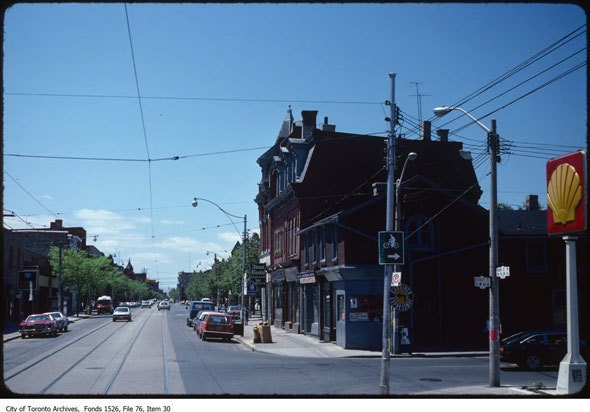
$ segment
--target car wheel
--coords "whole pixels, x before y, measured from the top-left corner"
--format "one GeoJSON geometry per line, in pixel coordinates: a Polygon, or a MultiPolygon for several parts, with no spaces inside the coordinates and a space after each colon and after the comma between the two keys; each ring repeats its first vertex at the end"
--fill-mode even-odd
{"type": "Polygon", "coordinates": [[[28,336],[26,334],[22,334],[21,337],[21,339],[24,339],[28,336]]]}
{"type": "Polygon", "coordinates": [[[526,367],[531,370],[535,370],[539,369],[542,365],[542,362],[540,357],[536,355],[528,355],[526,359],[526,367]]]}
{"type": "Polygon", "coordinates": [[[205,339],[207,339],[205,334],[203,333],[201,336],[202,340],[205,341],[207,340],[205,339]]]}

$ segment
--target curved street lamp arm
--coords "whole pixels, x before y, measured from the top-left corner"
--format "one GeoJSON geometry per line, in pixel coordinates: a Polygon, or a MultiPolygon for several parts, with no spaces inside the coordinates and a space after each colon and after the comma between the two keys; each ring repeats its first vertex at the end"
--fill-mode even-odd
{"type": "Polygon", "coordinates": [[[226,215],[240,236],[241,237],[243,236],[242,235],[236,225],[232,218],[243,219],[245,220],[245,218],[231,214],[224,210],[221,206],[214,202],[210,200],[204,198],[200,198],[194,197],[192,204],[194,208],[195,207],[197,206],[199,200],[204,201],[205,201],[214,205],[215,206],[226,215]]]}
{"type": "Polygon", "coordinates": [[[491,133],[491,130],[480,121],[464,109],[460,107],[456,106],[452,106],[448,107],[446,106],[442,106],[444,107],[438,107],[434,109],[434,112],[436,116],[443,116],[449,112],[453,110],[457,110],[460,111],[466,115],[488,133],[491,133]]]}

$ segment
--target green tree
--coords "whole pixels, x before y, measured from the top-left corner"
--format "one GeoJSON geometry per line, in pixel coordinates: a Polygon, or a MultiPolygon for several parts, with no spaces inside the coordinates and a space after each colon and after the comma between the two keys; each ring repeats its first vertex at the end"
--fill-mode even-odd
{"type": "Polygon", "coordinates": [[[215,279],[213,275],[211,270],[195,272],[191,276],[189,284],[186,291],[189,300],[199,300],[203,298],[209,298],[213,295],[213,291],[215,288],[215,279]]]}

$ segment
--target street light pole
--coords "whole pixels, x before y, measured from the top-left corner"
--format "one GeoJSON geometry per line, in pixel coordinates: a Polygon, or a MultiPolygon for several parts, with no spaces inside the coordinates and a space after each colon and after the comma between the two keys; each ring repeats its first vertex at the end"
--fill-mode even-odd
{"type": "MultiPolygon", "coordinates": [[[[400,231],[401,221],[401,207],[402,203],[400,195],[400,189],[403,184],[403,180],[407,165],[409,161],[414,161],[417,157],[417,153],[413,152],[409,152],[405,160],[400,176],[396,183],[395,194],[395,216],[394,220],[395,226],[394,231],[400,231]]],[[[399,341],[399,311],[393,306],[393,346],[392,344],[394,354],[400,354],[399,341]]],[[[395,272],[401,271],[401,266],[396,264],[393,270],[395,272]]]]}
{"type": "MultiPolygon", "coordinates": [[[[242,267],[241,284],[240,288],[241,292],[241,303],[242,309],[240,312],[240,317],[243,325],[244,292],[245,285],[246,267],[246,263],[247,247],[246,243],[247,239],[247,215],[243,215],[243,221],[244,225],[242,239],[242,267]]],[[[192,203],[192,207],[197,207],[199,200],[207,202],[212,204],[218,208],[222,212],[226,215],[238,233],[239,235],[240,233],[238,229],[232,218],[240,219],[240,216],[233,215],[224,210],[221,206],[216,203],[212,201],[207,199],[194,197],[192,203]]]]}
{"type": "Polygon", "coordinates": [[[490,159],[490,200],[489,223],[489,275],[490,279],[489,300],[489,384],[492,388],[500,386],[500,367],[499,346],[500,332],[499,309],[499,282],[496,273],[498,258],[497,213],[497,167],[499,148],[499,138],[496,127],[496,120],[491,120],[491,128],[487,127],[472,115],[462,108],[454,106],[451,107],[445,106],[433,108],[434,114],[439,117],[443,116],[453,110],[458,110],[465,114],[487,132],[487,142],[490,159]]]}

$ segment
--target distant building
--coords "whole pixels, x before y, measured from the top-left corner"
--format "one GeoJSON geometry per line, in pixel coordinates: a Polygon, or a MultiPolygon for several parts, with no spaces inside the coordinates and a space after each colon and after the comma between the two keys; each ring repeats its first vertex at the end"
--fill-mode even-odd
{"type": "MultiPolygon", "coordinates": [[[[56,220],[47,228],[17,229],[13,230],[3,229],[3,241],[4,251],[2,277],[3,285],[4,321],[16,321],[31,313],[58,309],[58,278],[52,275],[48,257],[51,246],[86,249],[86,230],[80,227],[63,227],[62,220],[56,220]],[[31,271],[38,274],[38,280],[33,290],[24,289],[18,282],[18,276],[20,271],[31,271]]],[[[71,312],[74,295],[70,290],[64,290],[64,312],[71,312]]]]}

